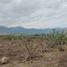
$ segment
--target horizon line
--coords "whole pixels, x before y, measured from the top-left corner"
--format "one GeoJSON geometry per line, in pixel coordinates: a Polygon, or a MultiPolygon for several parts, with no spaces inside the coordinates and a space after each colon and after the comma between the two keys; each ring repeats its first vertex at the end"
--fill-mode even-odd
{"type": "Polygon", "coordinates": [[[41,28],[29,28],[21,26],[0,26],[1,27],[12,28],[18,28],[16,27],[27,29],[50,29],[61,28],[67,28],[67,27],[53,27],[41,28]]]}

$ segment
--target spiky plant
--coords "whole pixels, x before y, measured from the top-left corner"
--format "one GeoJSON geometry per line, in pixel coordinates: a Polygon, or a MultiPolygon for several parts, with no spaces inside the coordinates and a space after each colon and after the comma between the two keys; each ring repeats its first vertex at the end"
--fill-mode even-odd
{"type": "Polygon", "coordinates": [[[31,38],[32,37],[28,37],[26,41],[25,39],[25,44],[24,45],[26,50],[28,54],[28,57],[27,55],[26,60],[29,60],[31,63],[32,58],[33,58],[36,51],[39,46],[39,45],[34,46],[33,41],[31,38]]]}
{"type": "Polygon", "coordinates": [[[27,39],[27,41],[25,41],[25,48],[28,54],[27,58],[25,59],[29,59],[31,61],[33,50],[33,44],[32,44],[30,39],[27,39]]]}
{"type": "Polygon", "coordinates": [[[48,39],[52,45],[52,47],[55,45],[64,45],[65,43],[65,38],[66,34],[65,36],[64,31],[62,32],[58,31],[57,32],[54,28],[53,31],[50,35],[49,37],[48,35],[48,39]]]}

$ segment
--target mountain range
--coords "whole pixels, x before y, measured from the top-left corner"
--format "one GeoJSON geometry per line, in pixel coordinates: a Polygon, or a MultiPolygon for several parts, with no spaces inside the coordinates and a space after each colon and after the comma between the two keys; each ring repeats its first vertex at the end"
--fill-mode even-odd
{"type": "MultiPolygon", "coordinates": [[[[53,28],[51,29],[52,28],[42,29],[29,29],[21,27],[10,27],[0,26],[0,35],[13,34],[42,34],[46,33],[44,34],[49,33],[51,32],[53,28]]],[[[65,30],[63,31],[67,32],[67,28],[54,28],[54,29],[62,31],[65,30]]]]}

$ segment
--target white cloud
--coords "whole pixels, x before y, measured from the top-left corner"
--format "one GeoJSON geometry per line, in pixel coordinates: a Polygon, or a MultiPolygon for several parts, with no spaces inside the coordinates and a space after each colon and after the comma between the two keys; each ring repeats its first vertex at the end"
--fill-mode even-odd
{"type": "Polygon", "coordinates": [[[0,0],[0,26],[3,26],[1,25],[6,26],[22,26],[28,28],[45,28],[60,27],[67,27],[67,0],[0,0]]]}

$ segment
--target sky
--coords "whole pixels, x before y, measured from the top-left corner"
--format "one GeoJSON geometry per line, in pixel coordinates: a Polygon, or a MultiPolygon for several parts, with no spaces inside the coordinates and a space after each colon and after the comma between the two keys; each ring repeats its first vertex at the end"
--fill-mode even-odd
{"type": "Polygon", "coordinates": [[[14,27],[21,26],[27,28],[48,28],[63,27],[67,27],[67,0],[0,0],[0,26],[14,27]]]}

